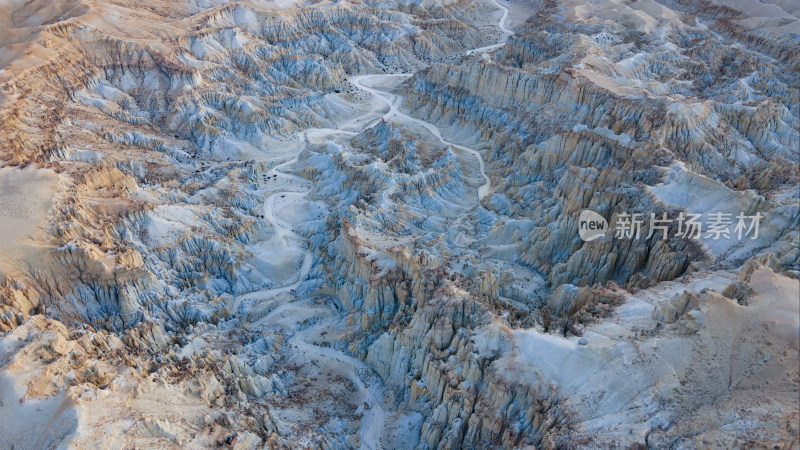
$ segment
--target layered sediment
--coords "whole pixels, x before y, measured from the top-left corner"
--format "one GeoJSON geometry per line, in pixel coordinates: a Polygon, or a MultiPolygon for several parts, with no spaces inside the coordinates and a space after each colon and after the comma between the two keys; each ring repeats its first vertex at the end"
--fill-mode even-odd
{"type": "Polygon", "coordinates": [[[0,413],[15,430],[0,437],[3,447],[128,446],[267,448],[518,448],[791,446],[797,443],[799,243],[795,230],[800,214],[797,12],[776,4],[757,8],[731,2],[500,1],[388,2],[145,2],[77,0],[60,3],[5,1],[0,19],[0,315],[0,413]],[[650,218],[717,212],[762,217],[758,238],[687,239],[673,220],[666,228],[651,227],[650,218]],[[578,235],[579,214],[589,208],[611,226],[603,238],[586,242],[578,235]],[[636,238],[613,236],[630,212],[645,218],[636,238]]]}

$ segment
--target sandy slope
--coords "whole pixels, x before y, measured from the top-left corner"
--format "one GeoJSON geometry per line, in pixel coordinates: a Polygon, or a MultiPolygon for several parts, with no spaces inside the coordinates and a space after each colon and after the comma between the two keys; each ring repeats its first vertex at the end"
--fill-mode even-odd
{"type": "Polygon", "coordinates": [[[27,399],[28,382],[32,376],[38,373],[39,364],[24,357],[15,358],[15,353],[25,344],[28,329],[21,327],[0,338],[0,362],[7,364],[8,360],[14,359],[13,371],[0,370],[0,444],[1,448],[50,448],[56,445],[67,436],[75,431],[78,424],[78,418],[72,399],[63,391],[54,396],[42,399],[27,399]]]}
{"type": "Polygon", "coordinates": [[[39,169],[31,166],[23,169],[8,167],[0,168],[0,231],[0,276],[3,272],[16,270],[27,259],[27,255],[31,252],[39,252],[40,248],[27,237],[40,234],[42,229],[46,225],[44,220],[59,182],[59,176],[51,170],[39,169]]]}
{"type": "Polygon", "coordinates": [[[729,273],[689,277],[682,283],[668,283],[631,295],[610,319],[589,328],[582,337],[565,338],[528,329],[513,330],[506,347],[501,344],[503,332],[492,328],[483,331],[478,338],[483,352],[505,347],[506,356],[493,363],[509,380],[531,381],[530,375],[535,373],[539,384],[559,386],[567,405],[579,412],[577,429],[582,439],[607,439],[617,435],[638,435],[645,441],[653,430],[676,421],[682,422],[678,429],[688,432],[694,420],[702,421],[706,428],[703,432],[711,446],[725,447],[732,444],[724,431],[736,421],[749,421],[754,433],[779,432],[781,425],[770,421],[782,416],[787,409],[800,411],[800,404],[795,396],[797,377],[785,377],[799,363],[797,330],[800,325],[800,287],[796,280],[778,275],[768,269],[760,269],[753,272],[751,286],[756,291],[750,305],[743,306],[718,294],[736,277],[729,273]],[[704,325],[695,337],[665,329],[649,337],[640,332],[653,327],[652,314],[663,302],[687,290],[707,292],[695,314],[704,325]],[[748,404],[769,405],[767,411],[749,413],[748,404]],[[659,407],[667,402],[671,408],[659,407]]]}

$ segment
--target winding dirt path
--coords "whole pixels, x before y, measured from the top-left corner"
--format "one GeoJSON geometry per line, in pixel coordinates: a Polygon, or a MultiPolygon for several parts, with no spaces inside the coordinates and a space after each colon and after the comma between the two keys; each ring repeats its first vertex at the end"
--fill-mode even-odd
{"type": "Polygon", "coordinates": [[[372,75],[362,75],[351,78],[351,82],[360,89],[361,89],[384,100],[389,105],[389,111],[380,118],[364,128],[368,129],[376,125],[382,120],[387,120],[392,117],[397,117],[417,124],[423,127],[433,134],[442,144],[453,147],[463,152],[471,154],[477,158],[481,176],[484,178],[484,182],[478,189],[478,200],[480,200],[490,193],[491,189],[491,181],[485,171],[485,164],[483,159],[479,152],[471,148],[452,143],[444,139],[438,127],[429,122],[414,118],[402,112],[398,106],[402,101],[402,96],[394,94],[374,88],[367,87],[362,83],[366,80],[386,78],[409,77],[414,74],[376,74],[372,75]]]}
{"type": "Polygon", "coordinates": [[[510,11],[509,8],[501,4],[496,0],[491,0],[495,5],[503,10],[503,14],[498,23],[498,27],[502,30],[505,35],[503,39],[497,43],[482,47],[466,51],[465,54],[469,55],[487,52],[504,46],[508,38],[515,33],[513,30],[508,28],[505,23],[508,17],[510,11]]]}
{"type": "MultiPolygon", "coordinates": [[[[437,138],[444,145],[453,147],[460,151],[471,154],[477,159],[481,176],[484,178],[484,182],[478,189],[478,201],[482,199],[491,192],[491,181],[486,173],[484,160],[481,154],[475,149],[450,142],[443,138],[441,131],[437,126],[429,122],[415,118],[401,111],[399,107],[404,97],[384,91],[374,87],[365,86],[364,81],[391,78],[407,78],[413,76],[413,73],[401,73],[399,74],[368,74],[351,77],[350,81],[358,88],[384,101],[389,106],[389,111],[379,118],[368,125],[364,129],[372,128],[382,120],[386,120],[393,117],[412,122],[425,128],[437,138]]],[[[503,14],[498,23],[498,27],[503,31],[504,37],[500,42],[490,45],[466,51],[465,55],[470,55],[487,52],[504,46],[509,36],[514,34],[513,30],[509,29],[505,24],[509,14],[509,8],[501,4],[496,0],[491,0],[496,6],[502,10],[503,14]]]]}
{"type": "MultiPolygon", "coordinates": [[[[385,425],[386,412],[383,406],[384,392],[382,382],[363,376],[373,372],[363,361],[332,348],[315,345],[306,339],[316,330],[331,325],[324,320],[317,324],[296,332],[289,340],[291,346],[325,360],[332,364],[346,367],[352,381],[359,390],[368,406],[361,421],[359,432],[362,449],[381,449],[380,439],[385,425]]],[[[325,138],[339,134],[353,135],[374,126],[382,120],[394,117],[422,126],[430,132],[443,144],[472,155],[477,159],[480,173],[484,180],[477,193],[478,202],[491,192],[491,181],[486,173],[484,160],[479,152],[471,148],[453,143],[444,139],[439,128],[433,124],[407,115],[398,108],[404,97],[364,85],[365,81],[385,78],[412,77],[412,73],[397,74],[370,74],[351,77],[350,81],[357,87],[379,99],[389,107],[388,113],[380,114],[381,105],[374,106],[370,111],[347,122],[336,128],[309,128],[302,133],[305,142],[323,142],[325,138]],[[370,121],[376,114],[380,117],[370,121]]],[[[277,217],[274,209],[277,197],[296,196],[305,198],[310,190],[301,188],[308,185],[308,180],[282,170],[298,161],[299,152],[293,158],[271,169],[267,175],[278,176],[296,182],[301,190],[279,191],[268,196],[264,207],[265,217],[272,225],[278,238],[288,246],[302,247],[303,238],[292,230],[292,226],[277,217]]],[[[293,282],[281,287],[254,292],[240,297],[266,299],[297,288],[312,266],[313,256],[309,250],[303,250],[303,262],[297,278],[293,282]]],[[[505,35],[501,42],[467,51],[467,55],[485,52],[501,47],[513,32],[504,25],[510,10],[495,0],[490,0],[504,11],[498,25],[505,35]]],[[[269,315],[258,322],[268,321],[269,315]]]]}

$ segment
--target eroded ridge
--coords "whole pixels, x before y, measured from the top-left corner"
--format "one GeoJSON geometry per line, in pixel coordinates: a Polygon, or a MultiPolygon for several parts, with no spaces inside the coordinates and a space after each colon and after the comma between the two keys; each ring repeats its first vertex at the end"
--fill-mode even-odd
{"type": "Polygon", "coordinates": [[[538,1],[334,2],[65,1],[61,3],[5,0],[0,20],[0,419],[10,425],[0,436],[0,447],[110,447],[357,448],[494,448],[791,447],[798,442],[800,252],[796,228],[799,218],[798,10],[789,3],[699,2],[538,1]],[[709,217],[730,214],[729,236],[681,235],[683,221],[657,227],[650,217],[709,217]],[[609,230],[591,241],[580,233],[581,217],[592,217],[609,230]],[[761,218],[759,229],[733,230],[738,216],[761,218]],[[639,232],[618,233],[620,226],[642,217],[639,232]]]}

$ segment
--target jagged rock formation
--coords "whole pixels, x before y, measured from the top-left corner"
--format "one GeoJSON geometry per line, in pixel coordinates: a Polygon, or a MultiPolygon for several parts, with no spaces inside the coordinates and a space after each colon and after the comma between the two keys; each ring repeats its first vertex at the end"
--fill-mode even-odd
{"type": "Polygon", "coordinates": [[[798,104],[798,9],[787,2],[756,6],[736,1],[546,1],[326,2],[73,0],[58,2],[4,0],[0,17],[0,417],[12,427],[0,434],[1,447],[33,448],[57,446],[291,448],[502,448],[706,447],[790,447],[798,444],[800,240],[794,231],[800,218],[800,110],[798,104]],[[605,237],[585,243],[578,234],[578,215],[587,208],[600,214],[614,230],[629,212],[655,217],[720,212],[763,216],[759,239],[685,239],[675,223],[657,230],[645,219],[638,239],[605,237]]]}

